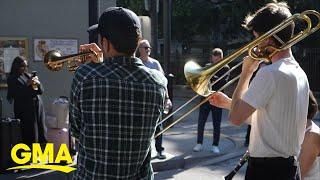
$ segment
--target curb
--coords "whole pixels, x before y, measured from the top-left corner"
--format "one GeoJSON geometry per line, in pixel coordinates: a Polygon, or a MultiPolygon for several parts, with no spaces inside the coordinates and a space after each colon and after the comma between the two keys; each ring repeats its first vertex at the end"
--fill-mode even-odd
{"type": "Polygon", "coordinates": [[[226,161],[230,159],[233,159],[237,157],[242,157],[246,151],[248,149],[246,148],[240,148],[235,150],[230,153],[220,156],[214,159],[203,162],[196,165],[196,167],[203,166],[209,166],[213,165],[226,161]]]}
{"type": "Polygon", "coordinates": [[[187,155],[177,156],[167,160],[161,161],[156,161],[152,162],[152,165],[154,172],[158,172],[163,171],[178,169],[188,169],[191,167],[209,163],[216,163],[224,161],[229,159],[232,158],[243,155],[245,151],[244,149],[244,152],[240,151],[239,153],[239,146],[237,141],[232,138],[222,134],[220,135],[225,138],[232,142],[234,148],[229,148],[234,150],[223,153],[219,154],[210,154],[199,156],[195,156],[187,155]]]}
{"type": "Polygon", "coordinates": [[[167,171],[167,170],[180,169],[184,169],[185,165],[185,159],[180,157],[175,157],[171,159],[166,161],[152,162],[151,164],[154,172],[167,171]]]}
{"type": "Polygon", "coordinates": [[[158,172],[171,170],[178,169],[184,169],[186,170],[192,168],[204,166],[209,166],[217,164],[225,161],[239,157],[239,158],[243,156],[243,155],[246,151],[246,148],[242,148],[234,150],[230,153],[225,154],[221,155],[215,155],[205,156],[194,158],[190,157],[178,158],[174,158],[170,160],[167,161],[157,162],[152,163],[152,165],[154,172],[158,172]],[[210,159],[204,162],[202,161],[206,159],[210,159]]]}
{"type": "Polygon", "coordinates": [[[164,161],[152,162],[153,171],[156,172],[171,170],[178,169],[184,169],[200,162],[201,162],[206,159],[210,159],[221,156],[219,155],[205,155],[207,156],[196,157],[192,157],[188,156],[184,157],[175,157],[166,161],[164,161]]]}

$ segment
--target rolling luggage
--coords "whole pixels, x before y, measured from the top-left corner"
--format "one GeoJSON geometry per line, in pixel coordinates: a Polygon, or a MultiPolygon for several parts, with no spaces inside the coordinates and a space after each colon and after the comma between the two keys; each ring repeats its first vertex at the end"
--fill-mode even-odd
{"type": "Polygon", "coordinates": [[[48,143],[53,143],[54,145],[54,152],[55,156],[56,156],[59,150],[61,144],[67,144],[67,147],[70,148],[69,141],[69,133],[67,129],[65,128],[48,128],[47,133],[47,139],[48,143]]]}
{"type": "Polygon", "coordinates": [[[68,98],[61,97],[56,99],[55,99],[51,107],[52,115],[48,115],[46,118],[46,126],[49,128],[57,128],[61,129],[64,128],[68,128],[69,120],[69,107],[68,109],[69,103],[67,99],[68,98]]]}
{"type": "Polygon", "coordinates": [[[5,173],[7,172],[7,168],[15,166],[15,163],[12,161],[11,156],[11,151],[12,147],[21,142],[21,130],[20,121],[19,119],[5,118],[1,118],[0,123],[0,173],[5,173]]]}
{"type": "Polygon", "coordinates": [[[67,144],[68,148],[69,148],[70,154],[74,154],[74,150],[73,145],[71,138],[71,137],[68,131],[69,119],[69,103],[67,97],[62,96],[56,99],[55,99],[52,105],[52,114],[54,115],[50,115],[46,117],[46,124],[48,128],[47,131],[47,135],[46,135],[48,143],[53,143],[54,145],[54,154],[56,155],[58,152],[59,148],[61,144],[67,144]]]}

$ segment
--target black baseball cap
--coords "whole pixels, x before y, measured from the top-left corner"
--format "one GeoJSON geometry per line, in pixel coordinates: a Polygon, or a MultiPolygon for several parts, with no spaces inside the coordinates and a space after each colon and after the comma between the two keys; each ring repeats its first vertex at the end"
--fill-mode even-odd
{"type": "Polygon", "coordinates": [[[99,20],[98,24],[93,25],[88,28],[87,31],[89,33],[99,33],[101,36],[106,37],[112,42],[116,41],[122,38],[127,38],[131,36],[136,36],[137,34],[141,34],[141,26],[140,21],[137,15],[132,11],[128,9],[120,7],[111,7],[109,8],[108,8],[103,12],[99,18],[99,20]]]}

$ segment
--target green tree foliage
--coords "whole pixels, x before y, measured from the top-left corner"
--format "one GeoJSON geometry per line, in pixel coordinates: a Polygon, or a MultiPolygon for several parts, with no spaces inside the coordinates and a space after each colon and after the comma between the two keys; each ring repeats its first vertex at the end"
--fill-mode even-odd
{"type": "Polygon", "coordinates": [[[199,35],[206,36],[210,35],[214,28],[214,24],[218,24],[221,19],[218,18],[219,16],[220,9],[213,6],[210,1],[198,0],[173,0],[172,25],[172,32],[174,37],[179,41],[188,40],[195,35],[199,35]]]}
{"type": "Polygon", "coordinates": [[[117,6],[122,7],[124,7],[130,9],[136,13],[136,14],[141,15],[148,15],[148,13],[145,9],[144,4],[144,0],[117,0],[117,6]]]}
{"type": "MultiPolygon", "coordinates": [[[[272,0],[228,0],[172,0],[172,39],[189,44],[191,43],[194,36],[196,35],[209,38],[213,31],[214,32],[221,31],[220,26],[223,25],[227,28],[222,32],[227,39],[231,39],[235,36],[242,35],[246,36],[250,35],[241,27],[241,25],[245,17],[249,12],[253,13],[253,12],[267,3],[274,1],[272,0]]],[[[318,11],[320,10],[320,0],[292,0],[287,1],[293,13],[298,13],[308,9],[314,9],[318,11]]],[[[116,5],[129,8],[139,15],[149,15],[149,12],[144,9],[144,0],[118,0],[116,5]]],[[[304,40],[303,44],[314,44],[315,42],[320,40],[320,35],[317,34],[304,40]]],[[[162,0],[160,0],[159,25],[159,37],[162,37],[162,0]]]]}

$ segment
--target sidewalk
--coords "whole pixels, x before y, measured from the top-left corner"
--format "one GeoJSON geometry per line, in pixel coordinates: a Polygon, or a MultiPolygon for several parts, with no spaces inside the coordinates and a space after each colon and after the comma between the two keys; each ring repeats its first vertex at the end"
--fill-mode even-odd
{"type": "MultiPolygon", "coordinates": [[[[163,145],[167,159],[163,160],[153,159],[152,163],[155,173],[155,180],[162,179],[201,179],[206,180],[218,178],[220,180],[222,175],[226,175],[233,168],[235,163],[244,152],[246,148],[243,148],[243,143],[246,132],[246,125],[239,127],[231,125],[227,121],[227,111],[223,111],[221,130],[221,135],[219,147],[221,154],[214,154],[210,152],[212,141],[212,135],[213,129],[211,117],[210,115],[205,127],[204,142],[204,149],[200,152],[193,152],[193,148],[196,143],[198,114],[198,110],[196,110],[184,119],[183,119],[173,127],[164,133],[163,145]],[[232,159],[235,160],[230,163],[226,163],[232,159]],[[228,165],[228,168],[220,169],[222,168],[228,165]]],[[[29,170],[29,171],[13,174],[14,173],[0,175],[0,180],[8,180],[17,178],[22,179],[29,177],[34,180],[39,179],[54,179],[67,180],[72,177],[72,173],[67,174],[58,172],[50,172],[38,170],[29,170]]],[[[180,106],[196,94],[191,89],[176,87],[174,90],[174,100],[173,98],[174,109],[180,106]]],[[[200,102],[197,98],[194,103],[193,101],[183,112],[179,112],[174,116],[173,121],[185,113],[188,109],[193,107],[200,102]]],[[[152,157],[156,156],[153,143],[152,148],[152,157]]]]}
{"type": "MultiPolygon", "coordinates": [[[[225,110],[223,111],[221,129],[221,134],[219,146],[220,154],[215,154],[210,151],[213,137],[213,127],[211,117],[211,115],[208,116],[208,120],[205,127],[204,142],[204,147],[202,151],[198,152],[193,152],[193,148],[196,144],[198,113],[198,109],[191,113],[191,114],[164,133],[163,140],[163,145],[167,159],[163,160],[159,160],[153,157],[152,164],[155,172],[170,170],[187,169],[207,161],[217,159],[221,159],[221,157],[232,158],[226,155],[236,152],[239,148],[243,147],[243,143],[246,132],[247,125],[239,127],[230,124],[227,120],[227,116],[228,112],[225,110]]],[[[174,92],[173,104],[175,109],[179,107],[193,97],[196,94],[191,90],[189,88],[175,87],[174,92]]],[[[187,111],[199,103],[199,99],[197,99],[181,111],[184,112],[179,112],[174,116],[173,120],[175,120],[187,111]]],[[[156,156],[156,154],[153,143],[152,150],[152,157],[156,156]]],[[[235,157],[243,155],[241,153],[235,157]]]]}
{"type": "MultiPolygon", "coordinates": [[[[202,164],[193,167],[188,169],[177,169],[166,171],[156,172],[155,175],[155,179],[158,180],[199,180],[221,180],[232,171],[238,162],[239,161],[239,157],[234,158],[228,155],[238,154],[245,153],[243,152],[245,151],[241,150],[237,152],[239,153],[231,153],[227,155],[231,158],[225,158],[221,156],[225,160],[218,162],[219,158],[215,158],[218,160],[215,162],[209,162],[213,160],[211,160],[202,164]]],[[[243,180],[245,175],[246,165],[246,163],[236,174],[233,178],[233,180],[243,180]]]]}

